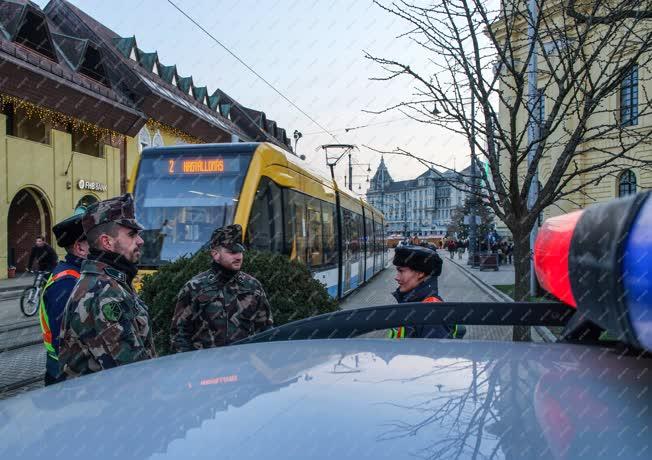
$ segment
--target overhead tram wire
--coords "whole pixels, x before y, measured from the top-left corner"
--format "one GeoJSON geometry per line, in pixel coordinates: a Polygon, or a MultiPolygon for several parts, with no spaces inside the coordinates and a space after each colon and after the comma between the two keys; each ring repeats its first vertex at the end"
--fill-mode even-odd
{"type": "MultiPolygon", "coordinates": [[[[333,130],[330,132],[338,132],[342,131],[347,132],[364,128],[375,126],[379,126],[397,122],[405,120],[411,118],[406,116],[407,117],[403,117],[395,119],[382,122],[364,124],[359,126],[342,128],[333,130]]],[[[314,131],[316,132],[303,133],[303,136],[323,134],[327,131],[314,131]]]]}
{"type": "Polygon", "coordinates": [[[181,8],[171,0],[167,0],[171,5],[195,25],[245,67],[297,110],[301,113],[313,123],[334,139],[339,142],[339,140],[333,133],[323,126],[313,118],[273,85],[258,73],[225,45],[221,42],[181,8]]]}

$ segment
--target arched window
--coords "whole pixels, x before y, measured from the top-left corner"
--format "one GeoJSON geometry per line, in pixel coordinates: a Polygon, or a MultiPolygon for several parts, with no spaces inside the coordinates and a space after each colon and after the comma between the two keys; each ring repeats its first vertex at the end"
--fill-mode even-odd
{"type": "Polygon", "coordinates": [[[75,208],[76,210],[80,208],[86,208],[92,204],[99,201],[98,198],[92,195],[84,195],[78,202],[75,208]]]}
{"type": "Polygon", "coordinates": [[[625,170],[620,176],[618,186],[618,196],[621,197],[636,193],[637,184],[636,177],[633,171],[629,170],[625,170]]]}
{"type": "Polygon", "coordinates": [[[154,147],[159,147],[164,146],[164,142],[161,134],[159,130],[157,130],[153,138],[152,145],[154,147]]]}
{"type": "Polygon", "coordinates": [[[151,146],[152,142],[150,133],[146,126],[143,126],[139,133],[139,150],[141,153],[143,149],[148,147],[151,146]]]}

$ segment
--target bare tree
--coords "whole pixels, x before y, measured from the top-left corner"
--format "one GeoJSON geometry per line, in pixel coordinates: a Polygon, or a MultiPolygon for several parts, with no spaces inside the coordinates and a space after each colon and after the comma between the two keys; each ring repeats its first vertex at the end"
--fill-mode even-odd
{"type": "MultiPolygon", "coordinates": [[[[634,2],[642,8],[637,15],[630,1],[596,0],[592,1],[536,0],[536,15],[525,0],[442,0],[426,6],[404,0],[387,4],[376,2],[381,8],[405,21],[409,29],[401,38],[410,40],[422,48],[425,56],[419,67],[401,60],[365,54],[379,65],[384,73],[373,79],[405,81],[414,87],[413,97],[394,106],[381,108],[376,113],[397,110],[424,124],[441,127],[466,137],[473,150],[488,163],[488,170],[478,167],[482,185],[474,190],[476,197],[487,201],[498,218],[506,224],[515,239],[515,295],[518,300],[527,299],[531,252],[529,235],[543,209],[584,196],[606,176],[615,176],[626,167],[648,168],[651,161],[639,152],[651,141],[652,131],[646,126],[651,110],[646,84],[648,75],[637,70],[650,67],[652,30],[644,12],[650,10],[651,0],[634,2]],[[528,63],[533,55],[538,59],[537,95],[528,95],[528,63]],[[530,196],[530,188],[538,189],[530,196]]],[[[397,148],[392,153],[416,158],[429,167],[441,166],[422,153],[397,148]]],[[[515,328],[515,335],[524,333],[520,328],[515,328]]]]}

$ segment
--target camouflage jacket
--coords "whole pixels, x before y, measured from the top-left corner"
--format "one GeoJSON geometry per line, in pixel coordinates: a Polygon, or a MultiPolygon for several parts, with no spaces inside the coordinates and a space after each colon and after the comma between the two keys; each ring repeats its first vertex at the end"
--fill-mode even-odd
{"type": "Polygon", "coordinates": [[[60,336],[59,367],[62,377],[69,378],[91,373],[129,363],[156,357],[149,317],[148,308],[137,295],[127,281],[127,275],[105,263],[95,260],[85,260],[82,266],[81,277],[72,292],[65,309],[60,336]]]}
{"type": "Polygon", "coordinates": [[[267,329],[273,324],[270,306],[260,282],[246,273],[240,272],[228,280],[215,268],[197,275],[184,285],[179,294],[171,327],[171,344],[173,352],[181,352],[214,347],[223,346],[267,329]]]}

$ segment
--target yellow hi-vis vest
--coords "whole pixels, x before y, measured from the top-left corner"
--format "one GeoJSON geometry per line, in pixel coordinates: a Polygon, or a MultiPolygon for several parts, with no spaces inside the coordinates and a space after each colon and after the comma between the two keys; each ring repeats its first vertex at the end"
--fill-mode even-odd
{"type": "MultiPolygon", "coordinates": [[[[386,337],[393,339],[400,339],[405,338],[406,331],[404,326],[401,326],[397,328],[392,328],[387,331],[386,337]]],[[[434,297],[428,297],[423,300],[424,303],[434,303],[441,302],[440,298],[434,297]]]]}
{"type": "Polygon", "coordinates": [[[45,305],[44,296],[47,289],[58,280],[66,276],[72,276],[78,280],[80,277],[80,273],[75,270],[70,269],[60,272],[55,275],[51,275],[41,293],[39,308],[39,317],[44,343],[48,356],[58,361],[58,357],[52,343],[52,332],[49,323],[49,319],[45,305]]]}

